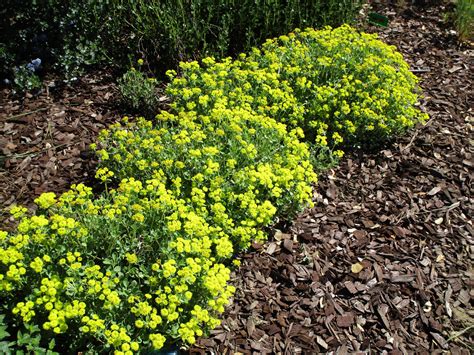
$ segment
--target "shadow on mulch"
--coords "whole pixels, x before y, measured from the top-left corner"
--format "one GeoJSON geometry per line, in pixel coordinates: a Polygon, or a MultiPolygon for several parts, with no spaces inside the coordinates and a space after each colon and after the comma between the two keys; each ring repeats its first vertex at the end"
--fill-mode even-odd
{"type": "Polygon", "coordinates": [[[286,231],[276,233],[268,243],[254,246],[252,250],[242,255],[242,265],[233,275],[233,282],[237,289],[233,302],[227,309],[221,326],[212,332],[210,337],[199,339],[189,353],[239,354],[262,353],[288,354],[332,352],[338,354],[361,352],[400,354],[444,352],[467,354],[473,352],[474,300],[474,232],[471,218],[474,214],[473,178],[472,49],[458,47],[454,37],[440,19],[443,8],[439,6],[421,10],[404,11],[402,18],[395,11],[379,10],[390,17],[390,28],[369,28],[379,33],[382,39],[397,46],[421,78],[425,96],[423,103],[431,118],[428,123],[398,140],[393,146],[375,154],[350,155],[336,168],[320,176],[315,198],[316,206],[300,215],[286,231]]]}

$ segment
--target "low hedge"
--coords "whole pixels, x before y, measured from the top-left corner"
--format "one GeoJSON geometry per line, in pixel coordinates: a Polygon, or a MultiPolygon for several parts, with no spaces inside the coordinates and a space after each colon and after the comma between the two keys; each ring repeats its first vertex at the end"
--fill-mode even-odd
{"type": "Polygon", "coordinates": [[[179,61],[211,55],[218,56],[232,55],[258,44],[267,38],[290,31],[294,27],[337,25],[354,21],[364,1],[360,0],[199,0],[117,0],[113,1],[93,0],[78,1],[64,0],[3,0],[0,10],[0,74],[14,79],[16,86],[21,86],[21,73],[13,71],[15,66],[22,66],[36,58],[41,59],[43,67],[50,68],[52,64],[70,78],[81,74],[85,67],[105,63],[123,66],[128,64],[128,56],[142,56],[158,70],[176,66],[179,61]]]}
{"type": "Polygon", "coordinates": [[[338,29],[298,31],[271,41],[234,61],[228,59],[218,62],[211,58],[204,59],[202,66],[196,62],[181,63],[182,76],[170,73],[174,79],[167,89],[173,100],[170,111],[160,113],[153,123],[142,118],[132,121],[126,118],[101,133],[95,149],[102,162],[95,176],[104,182],[106,191],[94,199],[90,188],[79,184],[57,198],[53,193],[42,194],[36,201],[38,210],[30,215],[23,207],[14,207],[11,212],[20,221],[16,232],[0,234],[0,275],[1,313],[8,316],[3,321],[9,332],[29,333],[36,341],[27,350],[36,351],[49,347],[62,352],[100,352],[114,350],[117,354],[158,349],[173,341],[189,344],[219,323],[218,316],[235,290],[228,282],[232,265],[239,265],[233,256],[254,241],[266,238],[261,228],[272,223],[277,216],[290,216],[311,203],[311,185],[317,181],[313,168],[321,162],[310,150],[341,156],[341,142],[364,145],[365,139],[386,138],[411,126],[423,116],[414,106],[416,99],[416,80],[398,53],[372,37],[345,26],[338,29]]]}

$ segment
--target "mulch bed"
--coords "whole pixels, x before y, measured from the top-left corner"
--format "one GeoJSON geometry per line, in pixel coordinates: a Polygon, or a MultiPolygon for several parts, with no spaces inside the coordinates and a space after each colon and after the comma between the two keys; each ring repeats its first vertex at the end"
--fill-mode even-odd
{"type": "Polygon", "coordinates": [[[242,266],[232,275],[237,291],[232,305],[228,307],[221,326],[205,339],[199,339],[190,353],[238,354],[259,353],[291,354],[331,352],[337,354],[360,352],[383,353],[440,353],[467,354],[473,351],[474,301],[474,229],[470,218],[474,216],[473,183],[473,103],[472,88],[473,50],[458,47],[455,36],[441,20],[442,7],[421,10],[414,8],[398,13],[384,10],[391,17],[388,29],[375,29],[386,42],[396,45],[421,78],[425,96],[424,105],[431,118],[426,125],[397,140],[396,144],[376,154],[351,154],[338,167],[322,175],[316,190],[316,206],[300,215],[284,233],[276,230],[272,240],[242,255],[242,266]]]}
{"type": "MultiPolygon", "coordinates": [[[[16,203],[31,207],[34,198],[46,191],[63,192],[72,184],[91,180],[96,163],[89,151],[89,145],[96,140],[98,132],[117,120],[119,116],[117,104],[119,100],[118,92],[112,75],[107,72],[96,72],[85,76],[70,85],[66,85],[53,77],[46,79],[42,93],[34,98],[30,95],[21,99],[14,97],[6,90],[0,93],[0,205],[6,207],[16,203]]],[[[8,213],[4,210],[0,216],[0,222],[8,223],[8,213]]]]}
{"type": "MultiPolygon", "coordinates": [[[[296,354],[329,352],[340,354],[359,352],[386,353],[440,353],[467,354],[473,351],[474,300],[474,228],[470,219],[474,214],[473,185],[473,134],[472,91],[473,50],[458,45],[455,36],[441,19],[443,7],[399,11],[379,10],[391,18],[388,29],[373,28],[384,40],[397,46],[422,80],[425,97],[423,105],[432,118],[427,124],[398,139],[396,144],[376,154],[358,152],[348,155],[339,166],[321,175],[315,194],[315,207],[302,213],[284,231],[274,230],[270,241],[241,255],[242,265],[232,276],[237,293],[223,317],[222,325],[207,338],[201,338],[189,352],[222,354],[253,353],[296,354]]],[[[86,149],[100,130],[118,119],[117,94],[111,76],[106,73],[96,73],[85,77],[72,86],[56,86],[34,98],[26,98],[22,103],[3,92],[0,101],[0,205],[6,207],[15,203],[31,206],[34,198],[44,191],[64,192],[71,183],[90,181],[96,163],[86,149]]],[[[7,221],[7,214],[2,214],[0,221],[7,221]]]]}

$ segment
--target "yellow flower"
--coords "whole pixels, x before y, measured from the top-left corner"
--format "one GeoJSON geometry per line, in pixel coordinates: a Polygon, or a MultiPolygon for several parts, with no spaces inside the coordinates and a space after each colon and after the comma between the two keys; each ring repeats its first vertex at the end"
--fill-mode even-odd
{"type": "Polygon", "coordinates": [[[47,192],[42,194],[37,198],[34,201],[38,206],[44,209],[47,209],[52,206],[56,203],[56,197],[55,193],[51,192],[47,192]]]}
{"type": "Polygon", "coordinates": [[[142,222],[143,222],[145,218],[143,214],[139,213],[132,215],[132,219],[136,221],[141,223],[142,222]]]}
{"type": "Polygon", "coordinates": [[[241,263],[241,261],[237,259],[234,259],[232,262],[235,266],[240,267],[241,263]]]}
{"type": "Polygon", "coordinates": [[[138,262],[138,258],[136,254],[134,253],[126,253],[125,255],[128,263],[133,264],[137,263],[138,262]]]}
{"type": "Polygon", "coordinates": [[[152,343],[153,348],[156,350],[158,350],[162,348],[166,340],[166,338],[162,335],[158,333],[154,334],[150,334],[149,337],[149,338],[152,343]]]}

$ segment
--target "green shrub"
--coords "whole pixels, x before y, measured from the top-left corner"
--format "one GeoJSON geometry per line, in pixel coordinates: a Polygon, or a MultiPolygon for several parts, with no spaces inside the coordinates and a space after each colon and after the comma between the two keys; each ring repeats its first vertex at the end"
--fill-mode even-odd
{"type": "Polygon", "coordinates": [[[14,68],[14,73],[13,88],[15,92],[20,93],[35,91],[41,88],[42,84],[41,80],[35,73],[24,66],[14,68]]]}
{"type": "Polygon", "coordinates": [[[130,23],[137,38],[149,43],[148,48],[165,57],[174,60],[185,60],[211,55],[220,57],[250,49],[251,46],[258,45],[267,38],[278,34],[287,32],[296,27],[310,26],[319,27],[326,25],[340,25],[354,20],[364,0],[328,0],[324,1],[318,0],[309,1],[303,0],[244,0],[240,1],[228,0],[166,0],[158,2],[131,2],[128,6],[132,7],[133,19],[130,23]]]}
{"type": "Polygon", "coordinates": [[[25,329],[19,330],[14,340],[8,338],[12,335],[7,330],[8,328],[6,324],[4,315],[0,314],[0,352],[4,354],[10,354],[14,353],[20,354],[29,353],[49,355],[58,355],[58,353],[51,350],[55,345],[55,341],[53,340],[49,343],[47,348],[40,346],[41,338],[41,332],[38,326],[29,324],[25,325],[25,329]]]}
{"type": "Polygon", "coordinates": [[[115,45],[120,44],[124,45],[128,39],[123,35],[123,10],[119,2],[91,0],[82,1],[56,0],[4,0],[2,4],[0,20],[0,44],[10,56],[4,60],[0,55],[0,72],[7,76],[13,64],[31,60],[33,58],[40,58],[49,68],[53,66],[63,72],[69,78],[82,74],[85,66],[96,64],[121,55],[122,51],[115,45]]]}
{"type": "Polygon", "coordinates": [[[177,61],[209,55],[221,56],[236,53],[261,43],[266,38],[289,31],[295,27],[310,26],[337,25],[354,20],[363,0],[312,0],[245,0],[241,1],[227,0],[165,0],[161,1],[127,0],[113,1],[91,0],[81,1],[59,0],[4,0],[0,12],[0,48],[4,47],[9,56],[3,59],[0,50],[0,72],[8,72],[13,64],[23,62],[38,57],[61,70],[70,78],[80,74],[85,66],[106,62],[124,65],[128,53],[144,55],[161,72],[165,68],[176,65],[177,61]]]}
{"type": "Polygon", "coordinates": [[[461,40],[470,41],[474,40],[474,0],[456,0],[455,17],[455,22],[458,33],[461,40]]]}
{"type": "MultiPolygon", "coordinates": [[[[118,82],[118,85],[124,104],[135,112],[140,112],[144,114],[153,116],[157,110],[159,100],[157,87],[158,83],[156,79],[151,77],[147,77],[143,72],[132,67],[129,71],[126,72],[118,82]]],[[[140,68],[143,63],[141,59],[138,62],[140,68]]]]}
{"type": "Polygon", "coordinates": [[[12,67],[13,67],[15,60],[14,56],[11,52],[9,46],[8,46],[4,43],[0,43],[0,74],[6,74],[6,70],[12,67]]]}

